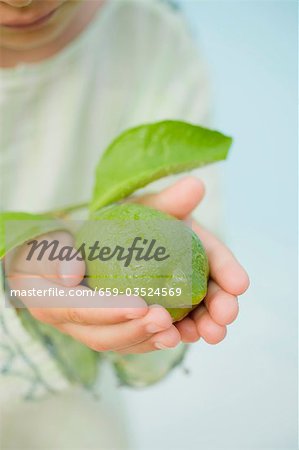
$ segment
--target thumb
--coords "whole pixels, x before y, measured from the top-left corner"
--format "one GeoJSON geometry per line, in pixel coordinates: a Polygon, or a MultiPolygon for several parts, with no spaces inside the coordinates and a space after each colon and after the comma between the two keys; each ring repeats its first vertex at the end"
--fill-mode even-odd
{"type": "Polygon", "coordinates": [[[79,284],[83,278],[85,273],[85,265],[84,261],[79,261],[75,259],[68,261],[63,258],[64,250],[72,249],[74,245],[73,237],[68,232],[54,232],[46,235],[42,235],[28,243],[24,244],[9,256],[5,263],[5,267],[6,275],[20,278],[37,278],[42,277],[50,280],[54,283],[64,286],[75,286],[79,284]]]}
{"type": "Polygon", "coordinates": [[[178,181],[169,187],[156,194],[149,194],[136,199],[134,201],[161,211],[171,215],[179,219],[184,219],[193,211],[203,198],[204,194],[204,185],[202,181],[192,176],[188,176],[178,181]]]}

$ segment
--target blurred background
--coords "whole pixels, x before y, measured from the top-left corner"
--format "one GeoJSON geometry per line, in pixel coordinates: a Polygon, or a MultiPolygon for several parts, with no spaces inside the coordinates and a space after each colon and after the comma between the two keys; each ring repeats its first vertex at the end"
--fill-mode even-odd
{"type": "Polygon", "coordinates": [[[224,184],[226,240],[250,274],[251,288],[240,300],[240,316],[237,322],[229,327],[228,335],[224,342],[214,347],[201,342],[192,347],[184,364],[188,374],[181,368],[174,371],[167,379],[156,386],[139,391],[121,388],[121,393],[127,407],[133,445],[136,450],[197,449],[297,449],[297,412],[296,408],[297,394],[297,201],[297,1],[181,1],[180,6],[209,65],[214,93],[214,106],[213,126],[234,136],[234,145],[228,162],[221,167],[225,176],[224,184]]]}

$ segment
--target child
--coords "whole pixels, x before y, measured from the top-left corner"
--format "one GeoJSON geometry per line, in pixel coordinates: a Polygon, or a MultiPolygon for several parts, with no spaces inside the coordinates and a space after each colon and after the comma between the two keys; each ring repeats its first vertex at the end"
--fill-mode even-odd
{"type": "MultiPolygon", "coordinates": [[[[1,57],[1,174],[2,210],[18,210],[38,212],[84,201],[90,197],[94,168],[102,149],[123,129],[138,124],[168,118],[180,119],[205,124],[208,113],[208,91],[205,71],[178,11],[161,1],[77,0],[0,0],[1,57]]],[[[10,351],[22,376],[16,382],[13,369],[6,379],[10,401],[2,418],[4,448],[126,448],[126,437],[121,428],[121,419],[114,420],[113,429],[107,420],[109,412],[76,389],[69,386],[69,382],[42,343],[35,341],[23,328],[14,310],[2,308],[3,343],[10,351]],[[47,391],[46,385],[61,393],[56,398],[48,397],[39,404],[15,404],[10,400],[27,387],[28,374],[36,366],[44,382],[38,395],[47,391]],[[80,426],[84,414],[91,418],[80,426]],[[80,417],[73,413],[80,410],[80,417]]],[[[206,230],[196,225],[196,229],[206,248],[211,269],[211,281],[205,302],[182,321],[173,325],[167,312],[162,308],[149,308],[140,300],[140,309],[100,309],[96,312],[80,309],[32,309],[31,314],[38,320],[97,351],[113,350],[123,354],[140,354],[178,346],[179,342],[194,342],[201,338],[215,345],[225,337],[227,324],[235,319],[238,309],[236,296],[243,293],[248,285],[247,275],[228,250],[206,230]]],[[[139,199],[141,203],[160,209],[182,219],[190,215],[203,197],[203,184],[189,176],[156,194],[147,195],[139,199]]],[[[29,267],[27,272],[39,275],[41,286],[50,283],[43,274],[29,267]]],[[[82,264],[77,270],[77,285],[81,281],[85,268],[82,264]]],[[[58,268],[53,265],[47,268],[47,274],[58,276],[58,268]]],[[[207,199],[206,223],[214,216],[207,199]]],[[[114,395],[109,389],[108,409],[112,407],[114,395]]],[[[213,170],[203,171],[213,192],[209,178],[213,170]]],[[[69,235],[59,236],[67,243],[73,243],[69,235]]],[[[15,261],[15,271],[25,271],[15,261]]],[[[60,284],[68,285],[61,274],[60,284]]],[[[157,365],[160,354],[155,352],[157,365]]]]}

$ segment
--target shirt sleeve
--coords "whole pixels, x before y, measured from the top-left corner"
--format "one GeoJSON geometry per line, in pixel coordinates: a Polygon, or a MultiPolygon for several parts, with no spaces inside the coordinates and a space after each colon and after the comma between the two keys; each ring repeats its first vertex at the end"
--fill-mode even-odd
{"type": "MultiPolygon", "coordinates": [[[[5,386],[1,391],[0,401],[2,405],[7,401],[21,397],[28,400],[35,400],[50,394],[55,394],[67,389],[73,384],[78,384],[96,394],[96,383],[99,361],[99,355],[71,338],[61,333],[53,327],[43,324],[34,319],[25,308],[17,310],[10,306],[6,291],[2,281],[0,295],[1,302],[0,309],[0,364],[1,384],[5,386]]],[[[1,274],[1,282],[5,276],[1,274]]]]}
{"type": "Polygon", "coordinates": [[[41,341],[37,339],[28,332],[23,325],[15,309],[5,305],[6,300],[4,291],[1,287],[0,298],[1,296],[0,317],[0,362],[1,384],[5,388],[1,389],[1,404],[5,404],[5,401],[11,401],[15,398],[22,397],[28,399],[36,399],[48,394],[55,393],[68,388],[69,383],[67,379],[59,368],[54,358],[51,357],[41,341]]]}

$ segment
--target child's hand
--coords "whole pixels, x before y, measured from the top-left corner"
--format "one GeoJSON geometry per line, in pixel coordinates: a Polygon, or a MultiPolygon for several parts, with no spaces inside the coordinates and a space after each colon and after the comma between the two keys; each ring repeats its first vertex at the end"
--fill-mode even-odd
{"type": "Polygon", "coordinates": [[[207,342],[211,344],[216,344],[223,340],[226,335],[227,330],[226,326],[234,321],[238,314],[238,303],[237,296],[243,294],[247,289],[249,285],[249,281],[248,276],[228,248],[210,233],[195,223],[193,223],[193,229],[199,236],[206,250],[208,256],[210,268],[210,279],[208,287],[208,291],[204,302],[192,311],[190,315],[177,324],[177,328],[180,332],[184,342],[195,342],[201,337],[207,342]]]}
{"type": "MultiPolygon", "coordinates": [[[[99,351],[117,351],[121,353],[142,353],[158,349],[175,347],[182,340],[186,342],[194,342],[202,337],[209,343],[218,343],[225,337],[227,324],[231,323],[236,317],[238,312],[238,304],[236,296],[244,292],[248,286],[248,276],[227,248],[208,232],[195,224],[194,229],[199,235],[208,253],[211,275],[207,297],[204,302],[187,317],[173,326],[169,313],[161,306],[148,307],[140,297],[127,298],[128,307],[118,308],[119,297],[98,297],[102,307],[92,308],[28,308],[34,317],[57,328],[93,349],[99,351]]],[[[62,286],[66,289],[89,289],[80,285],[85,273],[85,263],[80,261],[58,262],[45,261],[44,267],[29,260],[24,264],[25,245],[13,260],[13,268],[9,271],[17,275],[26,273],[37,275],[34,286],[40,289],[62,286]]],[[[136,200],[141,203],[166,212],[180,219],[186,218],[202,199],[204,192],[203,184],[190,176],[158,194],[145,196],[136,200]]],[[[12,289],[28,289],[32,287],[32,280],[16,276],[10,282],[12,289]]],[[[51,233],[51,240],[57,237],[61,246],[74,244],[72,238],[68,233],[51,233]]],[[[22,297],[22,301],[26,304],[26,298],[22,297]]]]}
{"type": "MultiPolygon", "coordinates": [[[[36,319],[53,326],[96,351],[122,350],[139,344],[146,341],[147,349],[154,350],[157,342],[169,347],[175,347],[180,342],[180,334],[174,325],[168,312],[163,308],[159,306],[148,307],[143,299],[136,297],[122,297],[120,302],[120,297],[96,297],[98,307],[92,308],[82,308],[66,307],[57,308],[45,307],[32,308],[32,297],[22,297],[22,301],[36,319]],[[129,307],[124,307],[127,303],[129,307]],[[122,307],[118,307],[120,303],[122,307]]],[[[68,261],[49,261],[47,257],[38,262],[33,260],[27,261],[28,248],[24,245],[18,249],[17,253],[8,259],[10,283],[11,289],[29,290],[33,288],[39,289],[58,288],[63,288],[66,297],[69,290],[80,289],[90,289],[80,284],[85,274],[85,262],[76,260],[68,261]]],[[[64,232],[57,232],[42,236],[39,240],[46,239],[50,241],[57,239],[61,247],[74,245],[72,236],[64,232]]],[[[42,299],[47,306],[51,301],[57,305],[61,299],[52,297],[42,299]]]]}
{"type": "MultiPolygon", "coordinates": [[[[210,233],[194,222],[192,229],[198,234],[207,252],[210,268],[210,278],[207,295],[204,301],[183,320],[175,324],[184,342],[195,342],[201,337],[210,344],[216,344],[223,340],[226,334],[226,326],[236,319],[238,312],[238,303],[237,296],[245,292],[249,285],[249,280],[246,272],[238,262],[228,248],[210,233]]],[[[187,177],[159,194],[146,196],[139,202],[170,214],[180,219],[184,219],[188,217],[202,199],[204,195],[204,186],[198,179],[187,177]]],[[[146,351],[146,343],[134,347],[133,351],[146,351]]]]}

